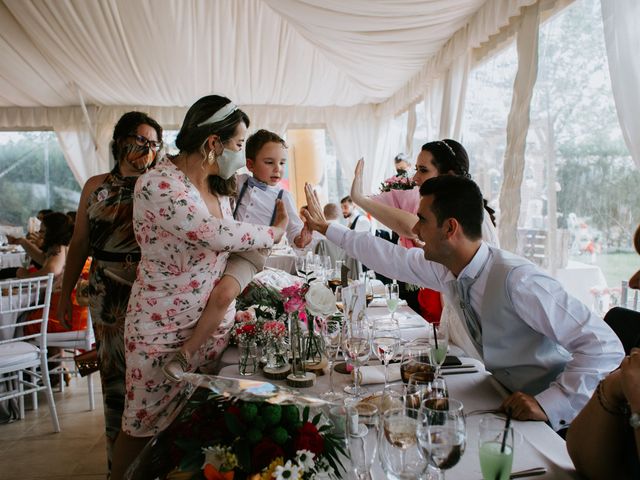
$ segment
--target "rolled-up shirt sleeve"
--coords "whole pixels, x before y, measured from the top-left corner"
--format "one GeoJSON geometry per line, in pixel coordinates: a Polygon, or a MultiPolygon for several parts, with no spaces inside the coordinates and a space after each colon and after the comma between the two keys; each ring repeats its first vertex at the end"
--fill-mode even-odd
{"type": "Polygon", "coordinates": [[[568,351],[572,357],[563,370],[546,390],[534,396],[547,415],[551,426],[556,430],[566,427],[586,404],[593,393],[599,381],[611,371],[618,367],[624,356],[624,352],[621,342],[608,325],[581,302],[567,293],[558,281],[539,271],[534,266],[526,266],[513,271],[508,283],[509,293],[515,308],[524,322],[535,330],[556,342],[568,351]]]}
{"type": "Polygon", "coordinates": [[[329,225],[325,235],[332,242],[339,246],[350,256],[358,260],[370,269],[387,277],[439,291],[443,288],[443,280],[447,272],[443,266],[425,259],[423,250],[418,248],[407,249],[375,236],[368,232],[360,232],[351,230],[341,225],[333,223],[329,225]]]}

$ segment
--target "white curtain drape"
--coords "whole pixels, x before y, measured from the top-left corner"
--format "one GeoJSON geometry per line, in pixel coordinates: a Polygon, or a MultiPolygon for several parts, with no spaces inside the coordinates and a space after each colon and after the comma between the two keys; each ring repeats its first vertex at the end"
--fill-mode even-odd
{"type": "Polygon", "coordinates": [[[465,101],[470,63],[471,51],[453,60],[442,76],[434,80],[428,84],[424,96],[426,119],[426,141],[431,141],[446,138],[460,139],[465,101]]]}
{"type": "Polygon", "coordinates": [[[637,166],[640,167],[640,32],[640,2],[636,0],[602,0],[601,4],[604,28],[604,35],[613,93],[620,126],[628,149],[637,166]]]}
{"type": "Polygon", "coordinates": [[[507,125],[507,141],[503,171],[503,181],[499,197],[500,211],[500,229],[499,234],[500,244],[503,249],[515,252],[517,247],[517,225],[520,211],[521,199],[521,187],[525,162],[524,158],[527,136],[530,120],[530,104],[537,75],[538,59],[539,5],[535,4],[525,9],[517,36],[518,69],[514,83],[512,102],[507,125]]]}

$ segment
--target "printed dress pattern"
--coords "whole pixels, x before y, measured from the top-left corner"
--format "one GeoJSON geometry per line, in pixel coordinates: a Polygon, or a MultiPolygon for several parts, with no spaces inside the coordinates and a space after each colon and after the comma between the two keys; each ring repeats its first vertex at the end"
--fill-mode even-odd
{"type": "MultiPolygon", "coordinates": [[[[134,228],[142,253],[137,279],[134,284],[128,310],[125,329],[126,354],[126,399],[122,425],[125,432],[133,436],[151,436],[167,427],[176,415],[183,399],[189,395],[188,386],[185,382],[174,383],[166,379],[161,368],[190,336],[208,300],[212,289],[222,275],[230,252],[269,248],[273,245],[273,232],[270,227],[234,222],[228,197],[219,197],[223,218],[212,217],[199,193],[184,174],[171,162],[170,157],[164,157],[155,169],[141,176],[135,191],[134,228]]],[[[190,372],[216,359],[227,345],[236,305],[232,304],[219,328],[205,345],[191,358],[190,372]]]]}
{"type": "MultiPolygon", "coordinates": [[[[110,464],[112,444],[120,430],[124,405],[125,378],[124,337],[124,325],[131,287],[136,275],[137,262],[127,261],[104,261],[94,258],[91,264],[88,289],[91,317],[96,339],[103,396],[108,458],[110,464]]],[[[125,257],[129,254],[139,254],[140,250],[135,238],[132,221],[134,187],[138,177],[122,177],[117,166],[107,176],[104,181],[88,198],[87,213],[89,221],[89,233],[90,253],[93,257],[96,252],[102,251],[120,254],[125,257]]]]}

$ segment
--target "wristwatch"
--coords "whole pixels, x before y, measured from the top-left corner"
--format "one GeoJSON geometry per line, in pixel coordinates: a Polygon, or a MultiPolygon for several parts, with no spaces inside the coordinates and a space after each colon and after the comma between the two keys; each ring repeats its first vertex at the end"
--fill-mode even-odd
{"type": "Polygon", "coordinates": [[[629,422],[630,426],[635,429],[640,428],[640,413],[634,412],[630,415],[629,422]]]}

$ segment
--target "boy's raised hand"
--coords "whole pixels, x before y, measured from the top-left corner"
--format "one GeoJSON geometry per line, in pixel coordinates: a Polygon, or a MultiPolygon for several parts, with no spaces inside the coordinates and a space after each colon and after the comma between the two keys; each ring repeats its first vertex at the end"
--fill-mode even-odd
{"type": "Polygon", "coordinates": [[[272,226],[274,234],[274,243],[278,243],[282,238],[285,232],[288,221],[288,215],[285,208],[284,204],[281,199],[276,199],[276,211],[273,225],[272,226]]]}
{"type": "Polygon", "coordinates": [[[306,225],[311,230],[319,231],[320,233],[325,234],[328,227],[328,223],[325,218],[317,195],[310,184],[306,183],[305,186],[305,193],[307,201],[307,209],[304,213],[307,220],[306,225]]]}

